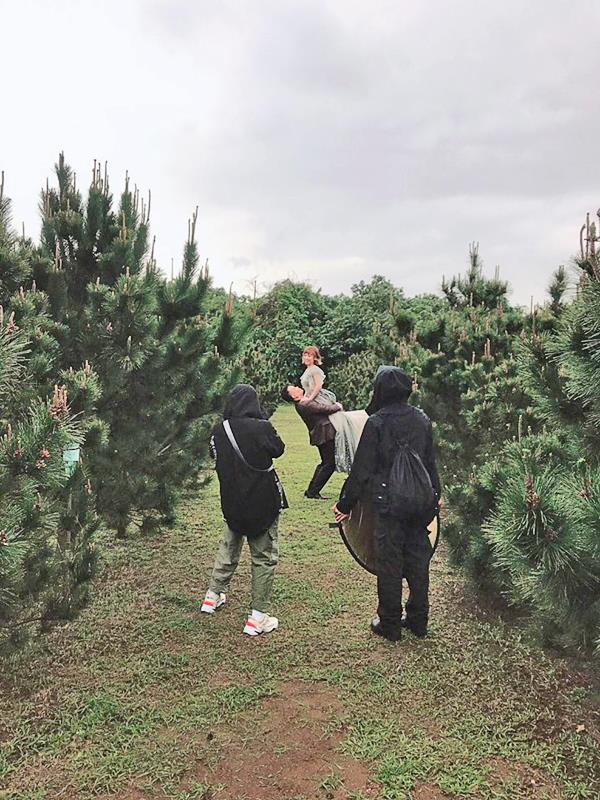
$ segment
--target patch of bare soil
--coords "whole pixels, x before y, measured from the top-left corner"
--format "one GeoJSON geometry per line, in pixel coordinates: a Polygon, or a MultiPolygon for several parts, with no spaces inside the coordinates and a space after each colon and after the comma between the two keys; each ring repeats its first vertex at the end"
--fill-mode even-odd
{"type": "Polygon", "coordinates": [[[518,792],[518,797],[526,797],[532,800],[560,800],[563,796],[556,786],[552,783],[550,779],[539,771],[527,765],[508,761],[501,758],[495,758],[488,762],[491,782],[501,785],[502,783],[511,782],[514,790],[518,792]],[[517,780],[517,786],[513,785],[517,780]]]}
{"type": "MultiPolygon", "coordinates": [[[[17,783],[13,784],[9,783],[6,789],[9,798],[21,796],[16,792],[29,793],[25,796],[31,797],[35,796],[36,790],[40,785],[44,785],[45,790],[50,793],[42,796],[51,798],[66,797],[72,798],[77,797],[77,793],[70,777],[66,772],[60,755],[46,756],[40,754],[32,756],[28,761],[26,768],[20,772],[17,783]]],[[[0,799],[3,795],[4,785],[0,793],[0,799]]]]}
{"type": "Polygon", "coordinates": [[[340,703],[332,692],[326,688],[298,681],[292,681],[283,685],[280,696],[265,699],[258,720],[246,721],[242,729],[227,741],[222,742],[220,759],[214,767],[196,770],[193,781],[219,787],[218,800],[283,800],[300,797],[324,800],[344,800],[349,792],[361,792],[365,798],[377,796],[377,788],[371,780],[368,766],[338,752],[337,747],[343,737],[342,731],[335,729],[335,719],[341,709],[340,703]]]}
{"type": "Polygon", "coordinates": [[[448,800],[449,796],[443,792],[435,785],[425,783],[421,783],[416,785],[411,795],[411,800],[448,800]]]}

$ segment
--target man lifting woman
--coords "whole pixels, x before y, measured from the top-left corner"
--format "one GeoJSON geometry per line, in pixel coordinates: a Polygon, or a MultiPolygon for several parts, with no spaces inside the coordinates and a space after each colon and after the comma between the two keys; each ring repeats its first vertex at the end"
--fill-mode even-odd
{"type": "Polygon", "coordinates": [[[325,374],[321,368],[322,361],[319,349],[315,346],[305,347],[302,356],[302,362],[305,368],[300,380],[301,387],[290,385],[283,387],[281,393],[282,399],[293,402],[296,410],[308,428],[310,444],[318,448],[321,459],[304,494],[309,499],[323,499],[320,492],[335,471],[349,473],[367,415],[365,411],[344,411],[342,404],[337,402],[335,394],[324,387],[325,374]]]}

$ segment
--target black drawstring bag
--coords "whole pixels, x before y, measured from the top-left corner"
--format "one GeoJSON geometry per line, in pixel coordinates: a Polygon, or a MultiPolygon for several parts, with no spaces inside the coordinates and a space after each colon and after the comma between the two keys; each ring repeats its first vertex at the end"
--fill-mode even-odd
{"type": "Polygon", "coordinates": [[[431,521],[435,515],[438,505],[438,499],[427,470],[419,454],[406,443],[400,443],[387,482],[381,482],[375,487],[374,502],[380,513],[387,514],[400,519],[417,520],[427,523],[431,521]]]}

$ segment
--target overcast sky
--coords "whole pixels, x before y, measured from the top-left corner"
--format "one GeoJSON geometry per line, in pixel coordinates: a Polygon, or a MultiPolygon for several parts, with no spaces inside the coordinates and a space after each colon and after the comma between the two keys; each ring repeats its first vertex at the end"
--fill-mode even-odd
{"type": "Polygon", "coordinates": [[[0,0],[3,79],[0,118],[0,166],[6,173],[6,192],[13,198],[15,222],[38,236],[38,194],[61,149],[87,187],[93,159],[108,160],[114,191],[120,190],[126,168],[142,190],[152,188],[152,223],[160,265],[168,272],[172,256],[179,265],[189,213],[199,204],[198,240],[202,257],[208,257],[216,283],[244,292],[254,276],[262,287],[284,277],[306,279],[330,293],[347,291],[353,282],[382,273],[411,294],[437,290],[442,277],[464,269],[469,240],[477,240],[489,273],[499,264],[519,303],[534,295],[542,301],[551,271],[574,254],[584,213],[600,206],[600,46],[600,3],[596,0],[504,0],[492,3],[479,0],[370,0],[61,0],[0,0]]]}

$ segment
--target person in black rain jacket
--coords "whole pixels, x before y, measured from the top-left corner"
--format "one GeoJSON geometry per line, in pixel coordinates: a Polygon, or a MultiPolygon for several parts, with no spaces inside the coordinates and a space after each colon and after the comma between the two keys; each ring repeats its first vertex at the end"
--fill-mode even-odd
{"type": "Polygon", "coordinates": [[[430,519],[401,520],[388,513],[380,498],[381,485],[387,482],[400,442],[408,444],[420,457],[430,477],[434,489],[439,500],[441,489],[435,460],[431,422],[424,412],[408,403],[412,388],[412,379],[398,367],[381,366],[376,375],[372,399],[367,409],[369,416],[361,437],[350,474],[333,509],[338,521],[344,520],[358,501],[364,497],[372,500],[376,509],[376,530],[378,613],[371,625],[373,632],[392,640],[400,639],[402,627],[407,627],[420,637],[426,635],[429,613],[429,565],[431,550],[427,529],[430,519]],[[406,619],[402,619],[402,576],[407,578],[410,594],[406,607],[406,619]]]}
{"type": "Polygon", "coordinates": [[[225,532],[219,546],[208,590],[201,610],[205,613],[212,613],[226,602],[226,593],[240,558],[244,536],[248,541],[252,562],[252,609],[243,631],[252,636],[274,630],[278,625],[278,620],[268,615],[275,569],[278,559],[278,521],[280,512],[288,506],[283,488],[273,467],[273,459],[282,456],[285,447],[272,424],[261,409],[255,389],[251,385],[239,384],[230,392],[223,415],[224,422],[217,424],[213,430],[211,444],[220,485],[221,506],[226,525],[225,532]],[[239,454],[227,434],[225,422],[229,423],[239,454]]]}

